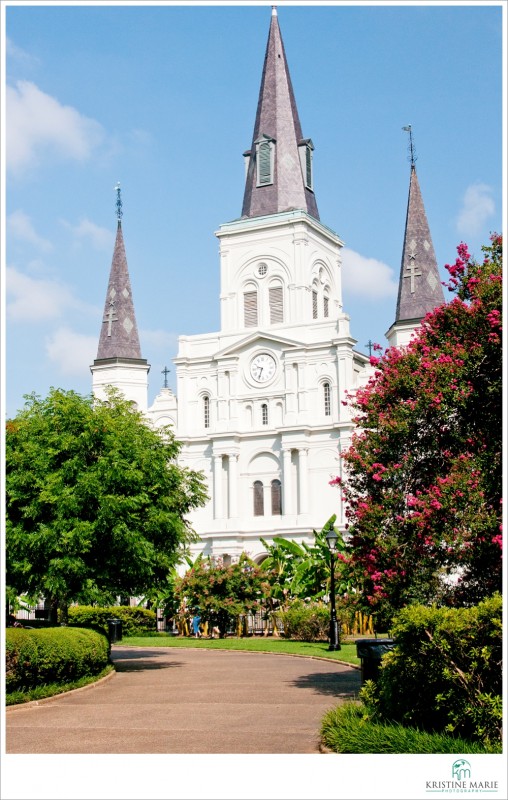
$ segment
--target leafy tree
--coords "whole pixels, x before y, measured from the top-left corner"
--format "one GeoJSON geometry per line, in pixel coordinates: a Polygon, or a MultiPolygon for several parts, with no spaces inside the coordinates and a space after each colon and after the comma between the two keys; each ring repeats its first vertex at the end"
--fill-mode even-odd
{"type": "Polygon", "coordinates": [[[199,609],[202,622],[209,622],[211,626],[219,628],[221,639],[225,636],[229,628],[239,616],[250,613],[255,614],[263,608],[263,596],[264,592],[263,571],[244,552],[236,563],[225,566],[221,558],[199,557],[177,585],[177,594],[180,600],[181,607],[185,606],[191,611],[199,609]]]}
{"type": "Polygon", "coordinates": [[[159,432],[152,429],[140,413],[112,390],[104,402],[72,392],[53,388],[44,400],[34,394],[27,396],[24,409],[6,424],[6,582],[11,595],[44,596],[50,600],[54,613],[60,608],[65,616],[70,602],[107,602],[117,595],[136,595],[163,585],[182,550],[195,536],[185,516],[190,510],[204,503],[206,498],[201,474],[179,467],[176,462],[180,447],[169,428],[159,432]]]}
{"type": "Polygon", "coordinates": [[[347,506],[351,572],[369,610],[388,614],[410,602],[437,602],[472,605],[501,588],[502,365],[501,338],[502,280],[502,238],[494,234],[480,264],[472,259],[465,244],[459,245],[455,265],[446,265],[451,277],[447,285],[456,297],[425,317],[419,334],[405,349],[389,348],[382,357],[370,358],[377,371],[369,383],[351,399],[359,429],[345,458],[348,474],[343,485],[340,477],[331,482],[341,485],[347,506]]]}
{"type": "MultiPolygon", "coordinates": [[[[279,608],[285,609],[290,601],[295,598],[320,600],[329,593],[330,583],[330,553],[325,538],[330,525],[334,524],[337,515],[333,515],[320,532],[313,531],[315,544],[300,543],[281,537],[274,537],[272,545],[261,538],[268,554],[262,564],[270,589],[270,597],[279,608]]],[[[340,532],[335,529],[337,535],[336,554],[334,561],[337,594],[343,594],[351,589],[345,573],[343,558],[346,551],[346,546],[340,532]]]]}

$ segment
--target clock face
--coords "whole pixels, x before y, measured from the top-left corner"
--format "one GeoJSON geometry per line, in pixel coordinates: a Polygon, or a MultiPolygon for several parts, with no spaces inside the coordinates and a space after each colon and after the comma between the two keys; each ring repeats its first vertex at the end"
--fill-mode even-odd
{"type": "Polygon", "coordinates": [[[250,373],[253,379],[260,383],[264,383],[270,380],[274,376],[276,369],[276,363],[274,357],[266,353],[263,353],[256,356],[252,361],[250,367],[250,373]]]}

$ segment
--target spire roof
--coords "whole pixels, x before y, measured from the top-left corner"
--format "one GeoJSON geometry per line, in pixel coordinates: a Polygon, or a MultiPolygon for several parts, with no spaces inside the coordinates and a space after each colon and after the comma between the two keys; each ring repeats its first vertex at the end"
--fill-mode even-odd
{"type": "Polygon", "coordinates": [[[412,154],[409,192],[403,250],[401,264],[395,323],[407,320],[421,320],[425,315],[444,302],[444,296],[434,249],[412,154]]]}
{"type": "Polygon", "coordinates": [[[97,360],[108,359],[141,359],[141,353],[125,249],[119,207],[117,231],[104,310],[97,356],[97,360]]]}
{"type": "Polygon", "coordinates": [[[244,154],[249,158],[242,213],[242,217],[258,217],[301,208],[319,221],[319,216],[314,192],[305,185],[301,156],[302,150],[313,149],[312,142],[303,138],[284,48],[275,7],[273,7],[261,83],[251,149],[244,154]],[[268,184],[258,185],[256,151],[260,141],[272,141],[274,154],[272,181],[268,184]]]}

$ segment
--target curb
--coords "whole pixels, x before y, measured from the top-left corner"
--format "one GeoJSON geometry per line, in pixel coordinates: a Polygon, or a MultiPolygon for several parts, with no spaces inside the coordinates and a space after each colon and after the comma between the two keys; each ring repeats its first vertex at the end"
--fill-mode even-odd
{"type": "Polygon", "coordinates": [[[59,693],[39,700],[29,701],[25,703],[19,703],[5,707],[5,712],[7,714],[32,708],[57,700],[61,697],[88,690],[93,689],[105,682],[117,674],[114,668],[111,672],[98,680],[84,686],[59,693]]]}

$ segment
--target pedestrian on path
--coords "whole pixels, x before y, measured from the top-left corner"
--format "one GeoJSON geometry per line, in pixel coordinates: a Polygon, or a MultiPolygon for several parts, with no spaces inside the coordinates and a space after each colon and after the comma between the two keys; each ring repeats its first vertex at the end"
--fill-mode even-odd
{"type": "Polygon", "coordinates": [[[195,638],[199,638],[201,637],[200,626],[200,615],[196,612],[194,616],[193,615],[192,623],[193,631],[195,638]]]}

